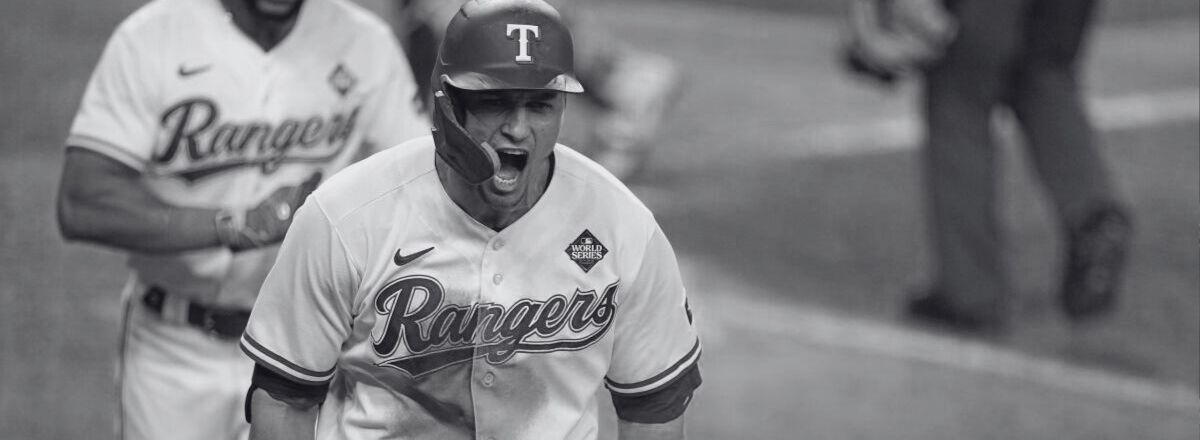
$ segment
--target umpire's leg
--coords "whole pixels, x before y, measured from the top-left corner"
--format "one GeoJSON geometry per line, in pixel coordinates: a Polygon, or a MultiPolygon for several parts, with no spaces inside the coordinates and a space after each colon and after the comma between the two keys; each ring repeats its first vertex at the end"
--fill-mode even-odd
{"type": "Polygon", "coordinates": [[[1077,223],[1093,207],[1116,200],[1102,159],[1097,150],[1094,134],[1086,116],[1077,73],[1078,60],[1096,4],[1095,0],[1035,0],[1030,11],[1023,54],[1019,68],[1015,74],[1012,106],[1028,137],[1028,149],[1042,181],[1053,200],[1064,224],[1077,223]]]}
{"type": "Polygon", "coordinates": [[[950,10],[959,22],[959,34],[942,60],[927,73],[924,106],[927,134],[926,171],[935,261],[939,264],[933,294],[940,295],[948,308],[969,318],[992,320],[1000,316],[1006,284],[995,211],[995,150],[990,129],[992,113],[1007,92],[1010,74],[1020,41],[1020,32],[1026,0],[961,0],[950,2],[950,10]]]}
{"type": "Polygon", "coordinates": [[[1113,310],[1131,233],[1129,216],[1119,202],[1096,146],[1095,136],[1084,111],[1077,71],[1079,57],[1096,4],[1095,0],[1035,0],[1030,11],[1026,40],[1020,67],[1015,73],[1012,107],[1025,128],[1029,140],[1028,147],[1042,181],[1055,203],[1067,242],[1062,283],[1059,298],[1067,316],[1077,319],[1096,317],[1113,310]]]}

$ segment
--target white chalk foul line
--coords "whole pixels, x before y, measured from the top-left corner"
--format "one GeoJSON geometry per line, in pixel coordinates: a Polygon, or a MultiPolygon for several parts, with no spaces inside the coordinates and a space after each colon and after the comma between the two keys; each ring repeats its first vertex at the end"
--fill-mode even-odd
{"type": "Polygon", "coordinates": [[[1042,386],[1102,399],[1200,415],[1200,394],[1185,384],[1165,383],[1125,374],[1089,368],[972,340],[931,333],[887,323],[849,316],[814,308],[772,306],[744,300],[755,295],[744,292],[748,284],[737,282],[715,267],[680,257],[689,286],[704,286],[712,291],[692,291],[701,327],[710,319],[713,326],[733,326],[778,337],[788,337],[815,346],[926,363],[1035,383],[1042,386]],[[716,292],[735,292],[739,295],[721,295],[716,292]],[[726,315],[743,319],[723,319],[726,315]]]}
{"type": "MultiPolygon", "coordinates": [[[[803,157],[830,157],[882,152],[912,150],[917,146],[922,130],[918,114],[912,113],[902,116],[844,123],[826,124],[801,127],[786,134],[785,138],[798,147],[787,149],[789,155],[803,157]]],[[[1200,88],[1185,88],[1171,90],[1105,97],[1089,98],[1088,109],[1095,125],[1102,131],[1118,131],[1178,122],[1193,121],[1200,119],[1200,88]]]]}

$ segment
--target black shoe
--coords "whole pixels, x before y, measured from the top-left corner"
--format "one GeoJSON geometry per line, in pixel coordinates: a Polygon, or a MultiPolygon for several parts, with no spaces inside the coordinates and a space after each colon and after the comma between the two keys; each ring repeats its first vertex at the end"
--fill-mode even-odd
{"type": "Polygon", "coordinates": [[[1105,207],[1094,211],[1081,224],[1069,231],[1067,252],[1060,298],[1062,308],[1068,317],[1076,322],[1101,316],[1110,313],[1115,309],[1117,292],[1126,260],[1132,230],[1130,221],[1123,211],[1115,207],[1105,207]]]}
{"type": "Polygon", "coordinates": [[[910,301],[905,312],[907,318],[918,323],[948,330],[963,334],[982,336],[996,336],[1003,332],[1003,322],[999,315],[995,313],[983,315],[969,314],[951,307],[944,295],[930,292],[910,301]]]}

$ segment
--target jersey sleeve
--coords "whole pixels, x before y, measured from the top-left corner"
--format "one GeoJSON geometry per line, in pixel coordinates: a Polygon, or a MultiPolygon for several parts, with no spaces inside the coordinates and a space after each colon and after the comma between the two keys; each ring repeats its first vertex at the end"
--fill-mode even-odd
{"type": "Polygon", "coordinates": [[[384,50],[387,56],[385,79],[381,84],[381,89],[370,95],[365,105],[365,115],[369,115],[370,119],[366,125],[366,139],[370,149],[369,154],[383,150],[417,137],[428,135],[430,131],[430,124],[427,118],[418,111],[419,93],[410,68],[404,58],[405,54],[393,38],[389,38],[384,50]]]}
{"type": "Polygon", "coordinates": [[[647,395],[663,389],[672,384],[697,363],[700,353],[700,344],[692,319],[674,252],[661,230],[656,227],[648,243],[637,275],[619,296],[616,326],[616,338],[612,360],[606,379],[606,385],[613,394],[627,397],[647,395]]]}
{"type": "Polygon", "coordinates": [[[153,72],[153,66],[161,57],[147,52],[146,46],[138,43],[127,27],[119,27],[108,42],[90,78],[68,136],[67,145],[90,149],[106,155],[140,171],[144,170],[151,156],[157,121],[154,102],[156,76],[153,72]]]}
{"type": "Polygon", "coordinates": [[[297,211],[273,267],[264,282],[252,312],[247,328],[240,341],[241,349],[259,364],[301,384],[316,385],[327,383],[332,377],[342,344],[349,334],[352,321],[352,301],[359,274],[346,249],[315,197],[311,197],[297,211]]]}

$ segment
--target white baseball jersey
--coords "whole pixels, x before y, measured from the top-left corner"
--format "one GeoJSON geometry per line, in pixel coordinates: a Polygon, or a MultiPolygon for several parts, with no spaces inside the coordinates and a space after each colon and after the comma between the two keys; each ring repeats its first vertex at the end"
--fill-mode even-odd
{"type": "MultiPolygon", "coordinates": [[[[306,0],[291,32],[275,47],[265,52],[238,28],[218,0],[156,0],[141,8],[122,23],[111,38],[91,78],[66,144],[97,151],[143,172],[145,185],[164,201],[181,207],[252,207],[281,186],[296,185],[318,170],[327,176],[358,158],[363,144],[385,147],[428,133],[428,124],[411,105],[415,90],[412,75],[387,25],[348,0],[306,0]]],[[[134,253],[128,262],[140,280],[207,304],[249,308],[278,248],[270,247],[234,254],[222,247],[170,255],[134,253]]]]}
{"type": "Polygon", "coordinates": [[[598,419],[596,391],[604,383],[613,392],[639,396],[667,386],[697,362],[701,347],[685,305],[686,297],[672,248],[648,210],[621,183],[590,160],[559,144],[554,148],[555,165],[549,186],[534,208],[499,233],[474,220],[449,198],[435,171],[433,140],[429,137],[417,139],[353,165],[318,189],[299,211],[258,300],[241,343],[243,350],[260,364],[303,384],[331,384],[319,417],[316,438],[363,439],[379,438],[588,439],[596,437],[598,419]]]}

